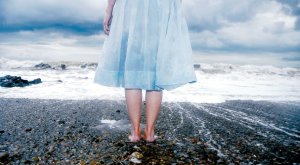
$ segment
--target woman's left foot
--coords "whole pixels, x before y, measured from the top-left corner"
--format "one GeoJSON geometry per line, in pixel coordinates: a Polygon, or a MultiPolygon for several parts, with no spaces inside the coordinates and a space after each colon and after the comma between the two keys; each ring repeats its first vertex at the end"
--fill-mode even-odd
{"type": "Polygon", "coordinates": [[[147,134],[147,132],[145,129],[144,134],[144,140],[147,142],[152,142],[150,143],[156,142],[156,141],[159,137],[158,136],[154,134],[154,130],[150,131],[152,132],[147,134]]]}

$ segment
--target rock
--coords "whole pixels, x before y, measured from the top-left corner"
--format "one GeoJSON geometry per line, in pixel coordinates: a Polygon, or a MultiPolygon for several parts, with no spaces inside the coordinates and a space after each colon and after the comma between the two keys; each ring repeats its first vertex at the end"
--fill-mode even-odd
{"type": "Polygon", "coordinates": [[[194,68],[196,69],[200,69],[201,65],[200,67],[200,64],[194,64],[194,68]]]}
{"type": "Polygon", "coordinates": [[[35,79],[34,80],[29,82],[29,84],[37,84],[42,83],[41,79],[39,78],[35,79]]]}
{"type": "Polygon", "coordinates": [[[105,161],[103,160],[98,161],[101,163],[99,164],[105,164],[105,161]]]}
{"type": "Polygon", "coordinates": [[[37,162],[41,160],[40,157],[32,157],[32,161],[36,161],[37,162]]]}
{"type": "Polygon", "coordinates": [[[61,69],[64,70],[66,69],[66,65],[65,64],[61,64],[61,69]]]}
{"type": "Polygon", "coordinates": [[[120,142],[118,142],[114,144],[114,146],[121,147],[125,146],[124,145],[124,143],[120,142]]]}
{"type": "Polygon", "coordinates": [[[130,161],[134,163],[138,163],[137,164],[141,163],[141,160],[139,159],[143,158],[143,155],[141,153],[137,152],[133,152],[130,156],[130,161]]]}
{"type": "Polygon", "coordinates": [[[2,82],[0,85],[2,87],[14,87],[13,83],[9,82],[2,82]]]}
{"type": "Polygon", "coordinates": [[[65,121],[61,120],[60,121],[59,119],[58,124],[65,124],[65,121]]]}
{"type": "Polygon", "coordinates": [[[144,157],[143,156],[141,153],[137,152],[135,152],[135,154],[136,158],[140,159],[144,157]]]}
{"type": "Polygon", "coordinates": [[[58,80],[56,81],[62,83],[64,81],[60,80],[58,80]]]}
{"type": "Polygon", "coordinates": [[[80,160],[80,164],[79,162],[80,165],[85,165],[86,164],[84,160],[80,160]]]}
{"type": "Polygon", "coordinates": [[[25,131],[28,132],[32,131],[32,128],[26,128],[25,131]]]}
{"type": "Polygon", "coordinates": [[[117,113],[120,113],[120,110],[116,110],[117,113]]]}
{"type": "Polygon", "coordinates": [[[0,151],[4,151],[8,150],[7,145],[1,145],[0,143],[0,151]]]}
{"type": "Polygon", "coordinates": [[[94,142],[98,143],[102,141],[103,140],[102,137],[98,137],[96,138],[95,136],[93,139],[92,137],[92,142],[94,142]]]}
{"type": "Polygon", "coordinates": [[[96,63],[91,63],[89,64],[82,64],[80,67],[83,69],[88,67],[95,68],[99,65],[96,63]]]}
{"type": "Polygon", "coordinates": [[[133,148],[138,151],[141,151],[141,148],[139,146],[135,145],[134,146],[133,148]]]}
{"type": "Polygon", "coordinates": [[[137,163],[135,164],[140,164],[141,162],[142,161],[134,157],[132,157],[131,159],[130,157],[130,162],[137,163]]]}
{"type": "Polygon", "coordinates": [[[97,67],[99,65],[96,63],[91,63],[87,65],[90,67],[97,67]]]}
{"type": "Polygon", "coordinates": [[[52,68],[51,65],[42,63],[35,65],[34,68],[39,69],[47,69],[52,68]]]}
{"type": "Polygon", "coordinates": [[[0,77],[0,86],[3,87],[23,87],[33,84],[37,84],[42,82],[40,78],[36,79],[32,81],[25,80],[18,76],[15,76],[7,75],[3,77],[0,77]]]}
{"type": "Polygon", "coordinates": [[[25,159],[24,164],[31,164],[31,161],[30,160],[26,160],[25,159]]]}
{"type": "Polygon", "coordinates": [[[1,134],[5,132],[4,130],[0,130],[0,132],[1,134]]]}
{"type": "Polygon", "coordinates": [[[87,64],[84,64],[80,66],[82,69],[83,67],[83,69],[87,67],[87,64]]]}
{"type": "Polygon", "coordinates": [[[199,141],[198,138],[194,137],[192,139],[191,137],[191,142],[195,144],[196,143],[199,141]]]}
{"type": "Polygon", "coordinates": [[[24,80],[20,78],[22,77],[7,75],[5,76],[0,78],[1,79],[0,84],[3,87],[13,87],[17,86],[19,87],[23,87],[27,85],[29,85],[29,84],[28,80],[24,80]]]}
{"type": "Polygon", "coordinates": [[[91,160],[90,163],[90,165],[97,165],[98,164],[97,161],[93,160],[91,160]]]}
{"type": "Polygon", "coordinates": [[[9,158],[9,154],[6,152],[0,152],[0,160],[3,161],[7,160],[9,158]]]}
{"type": "Polygon", "coordinates": [[[54,146],[52,145],[51,144],[48,148],[48,152],[51,153],[54,151],[54,146]]]}

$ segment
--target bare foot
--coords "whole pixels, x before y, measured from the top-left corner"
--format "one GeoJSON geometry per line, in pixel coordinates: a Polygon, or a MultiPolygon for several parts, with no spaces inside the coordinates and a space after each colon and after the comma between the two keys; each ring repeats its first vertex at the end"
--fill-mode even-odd
{"type": "Polygon", "coordinates": [[[147,142],[155,142],[156,140],[157,138],[158,140],[158,136],[154,134],[154,130],[153,130],[149,133],[147,133],[146,129],[144,132],[144,140],[147,142]]]}
{"type": "Polygon", "coordinates": [[[136,133],[132,132],[131,135],[128,136],[128,137],[131,143],[132,142],[139,142],[140,141],[142,137],[140,128],[139,130],[139,133],[136,133]]]}
{"type": "Polygon", "coordinates": [[[141,136],[129,135],[128,137],[131,143],[132,142],[139,142],[141,140],[141,136]]]}

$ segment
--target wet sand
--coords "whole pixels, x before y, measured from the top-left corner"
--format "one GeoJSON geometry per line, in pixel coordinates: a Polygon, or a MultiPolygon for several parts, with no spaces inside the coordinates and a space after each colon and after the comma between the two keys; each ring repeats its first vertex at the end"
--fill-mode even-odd
{"type": "MultiPolygon", "coordinates": [[[[129,133],[130,124],[124,99],[119,101],[103,100],[53,100],[31,99],[16,99],[0,98],[0,162],[4,164],[78,164],[131,164],[135,162],[145,164],[221,164],[240,163],[285,164],[300,163],[300,103],[295,102],[281,103],[262,101],[227,101],[219,104],[178,102],[163,102],[160,115],[157,121],[156,134],[160,136],[156,143],[147,143],[143,141],[138,143],[129,143],[127,137],[129,133]]],[[[145,102],[141,119],[143,128],[145,121],[145,102]]]]}

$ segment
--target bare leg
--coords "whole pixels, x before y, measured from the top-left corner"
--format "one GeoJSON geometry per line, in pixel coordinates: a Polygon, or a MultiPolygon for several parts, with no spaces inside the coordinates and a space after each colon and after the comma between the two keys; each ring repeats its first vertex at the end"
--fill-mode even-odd
{"type": "Polygon", "coordinates": [[[151,142],[155,141],[154,132],[155,124],[159,113],[162,100],[162,90],[147,90],[146,93],[146,125],[144,137],[146,141],[151,142]]]}
{"type": "Polygon", "coordinates": [[[131,134],[128,138],[131,140],[129,141],[135,142],[139,141],[141,138],[140,120],[142,104],[142,90],[140,89],[133,89],[125,88],[126,105],[128,110],[131,123],[131,134]]]}

